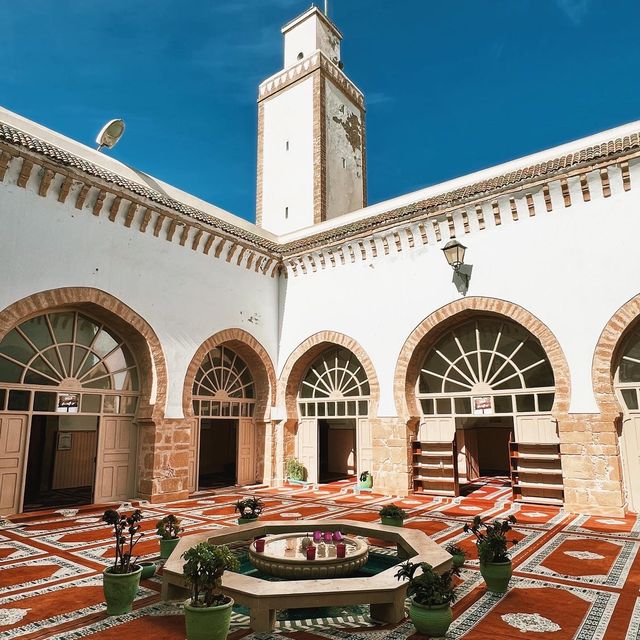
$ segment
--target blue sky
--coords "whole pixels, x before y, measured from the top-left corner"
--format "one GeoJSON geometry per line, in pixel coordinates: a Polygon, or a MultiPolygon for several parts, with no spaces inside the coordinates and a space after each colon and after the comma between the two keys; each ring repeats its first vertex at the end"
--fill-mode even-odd
{"type": "MultiPolygon", "coordinates": [[[[640,47],[636,30],[640,20],[640,3],[634,0],[330,0],[330,14],[344,34],[342,54],[347,75],[363,90],[367,101],[368,193],[370,204],[640,118],[640,47]]],[[[111,117],[124,117],[128,130],[112,154],[125,162],[248,219],[255,218],[256,96],[258,82],[282,68],[281,26],[309,6],[308,0],[0,0],[3,27],[0,42],[0,105],[90,145],[101,125],[111,117]]]]}

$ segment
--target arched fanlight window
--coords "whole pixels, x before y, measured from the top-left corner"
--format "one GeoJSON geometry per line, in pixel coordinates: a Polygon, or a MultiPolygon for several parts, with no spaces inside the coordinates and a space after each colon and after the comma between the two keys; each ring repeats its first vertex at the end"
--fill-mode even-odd
{"type": "Polygon", "coordinates": [[[31,385],[126,391],[137,391],[139,387],[137,366],[130,351],[122,339],[104,325],[75,311],[66,311],[41,315],[24,322],[9,332],[0,343],[0,382],[31,385]]]}
{"type": "Polygon", "coordinates": [[[309,368],[300,388],[300,397],[304,398],[331,399],[368,396],[370,392],[368,379],[363,367],[354,354],[347,349],[337,348],[325,352],[313,362],[309,368]]]}
{"type": "Polygon", "coordinates": [[[418,398],[432,401],[422,403],[424,413],[461,414],[483,413],[478,408],[484,403],[488,413],[504,413],[549,411],[553,402],[554,376],[550,363],[539,341],[525,329],[516,323],[488,318],[479,318],[464,323],[448,332],[429,350],[422,365],[417,387],[418,398]],[[483,400],[474,406],[470,399],[475,397],[483,400]],[[527,390],[534,390],[542,393],[521,393],[527,390]]]}
{"type": "Polygon", "coordinates": [[[196,374],[193,386],[194,406],[195,414],[201,416],[253,416],[255,393],[254,381],[248,366],[234,351],[224,346],[220,346],[213,349],[206,355],[196,374]]]}
{"type": "Polygon", "coordinates": [[[219,399],[234,398],[254,398],[254,384],[251,374],[247,365],[236,353],[229,349],[222,346],[213,349],[208,353],[196,374],[193,390],[194,396],[211,396],[219,399]]]}
{"type": "Polygon", "coordinates": [[[323,352],[309,367],[299,389],[299,402],[302,416],[346,416],[367,415],[370,387],[366,372],[357,357],[348,349],[336,347],[323,352]]]}
{"type": "Polygon", "coordinates": [[[640,326],[636,325],[630,332],[625,339],[623,343],[614,377],[615,386],[619,391],[626,406],[630,410],[637,411],[639,407],[639,399],[638,392],[640,389],[640,326]]]}

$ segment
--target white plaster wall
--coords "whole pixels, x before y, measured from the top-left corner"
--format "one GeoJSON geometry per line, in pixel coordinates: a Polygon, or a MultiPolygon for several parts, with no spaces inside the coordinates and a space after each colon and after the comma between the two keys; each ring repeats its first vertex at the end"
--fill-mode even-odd
{"type": "Polygon", "coordinates": [[[340,58],[340,40],[334,31],[318,16],[313,13],[299,24],[284,33],[284,69],[294,65],[299,61],[298,56],[302,52],[305,59],[317,50],[321,51],[331,60],[340,58]]]}
{"type": "Polygon", "coordinates": [[[363,140],[362,113],[329,79],[325,79],[326,113],[326,132],[327,150],[326,154],[327,172],[327,199],[326,218],[331,219],[363,207],[363,140]]]}
{"type": "Polygon", "coordinates": [[[277,234],[313,225],[313,78],[309,77],[264,102],[264,125],[262,189],[263,196],[262,213],[262,227],[277,234]],[[287,206],[289,211],[288,220],[284,214],[287,206]],[[285,147],[289,140],[289,150],[285,147]]]}
{"type": "MultiPolygon", "coordinates": [[[[559,189],[552,189],[553,211],[547,213],[540,193],[535,193],[536,217],[529,217],[524,200],[518,200],[519,222],[512,221],[508,202],[501,201],[502,224],[495,228],[490,207],[485,207],[486,230],[480,231],[473,221],[470,235],[464,235],[460,224],[457,237],[468,247],[466,261],[474,266],[468,295],[502,299],[520,305],[545,323],[557,338],[569,363],[571,378],[571,412],[598,412],[592,389],[591,372],[593,352],[603,328],[620,306],[640,292],[640,253],[637,246],[640,235],[640,171],[637,165],[631,166],[632,191],[623,193],[619,170],[609,169],[614,196],[604,199],[597,172],[590,173],[591,202],[584,204],[577,179],[570,182],[573,206],[565,208],[559,189]]],[[[314,272],[289,278],[282,313],[282,337],[278,366],[280,370],[293,350],[310,335],[323,330],[333,330],[354,338],[371,357],[381,386],[380,416],[397,415],[393,395],[394,370],[403,343],[416,326],[432,312],[460,297],[452,283],[452,272],[440,249],[447,240],[444,223],[442,242],[438,243],[430,230],[430,243],[423,247],[416,231],[416,248],[410,249],[403,237],[403,251],[398,253],[391,239],[389,256],[385,256],[378,241],[378,257],[351,263],[347,253],[347,264],[314,272]]]]}
{"type": "Polygon", "coordinates": [[[68,204],[59,204],[53,197],[43,198],[32,192],[36,177],[32,177],[26,190],[15,186],[15,171],[0,189],[0,216],[2,223],[0,242],[1,277],[0,282],[0,310],[22,298],[40,291],[62,287],[83,286],[104,290],[129,306],[150,324],[161,342],[168,369],[168,388],[167,417],[182,418],[182,391],[187,367],[197,349],[211,335],[223,329],[238,327],[253,335],[275,360],[278,336],[277,313],[278,280],[215,257],[190,250],[190,240],[184,248],[178,244],[179,228],[172,243],[164,239],[165,231],[156,239],[149,229],[144,235],[137,230],[137,223],[127,230],[121,222],[111,223],[104,212],[98,219],[88,210],[96,196],[90,194],[86,207],[80,212],[68,204]]]}

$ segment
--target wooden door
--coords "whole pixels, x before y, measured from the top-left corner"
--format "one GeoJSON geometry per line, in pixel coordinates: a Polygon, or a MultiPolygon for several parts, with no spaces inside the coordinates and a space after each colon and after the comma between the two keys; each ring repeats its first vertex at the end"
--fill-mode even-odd
{"type": "Polygon", "coordinates": [[[98,446],[96,465],[96,479],[94,500],[96,503],[129,500],[134,496],[134,490],[136,463],[137,430],[131,418],[113,416],[101,418],[99,427],[98,446]]]}
{"type": "Polygon", "coordinates": [[[624,482],[627,500],[627,507],[630,511],[637,512],[640,508],[640,415],[633,414],[626,417],[623,422],[620,443],[624,482]]]}
{"type": "Polygon", "coordinates": [[[545,444],[552,444],[559,443],[559,438],[555,421],[547,414],[542,415],[516,416],[514,425],[515,429],[514,438],[515,442],[522,443],[545,444]]]}
{"type": "Polygon", "coordinates": [[[240,418],[238,422],[237,439],[237,483],[240,485],[255,484],[255,459],[256,455],[255,446],[255,425],[252,418],[240,418]]]}
{"type": "Polygon", "coordinates": [[[21,510],[21,506],[24,478],[24,470],[26,462],[26,454],[28,427],[28,416],[12,415],[0,415],[0,515],[9,515],[17,513],[21,510]]]}
{"type": "Polygon", "coordinates": [[[188,487],[191,493],[197,492],[198,488],[199,460],[199,446],[201,423],[200,418],[195,418],[192,424],[189,448],[188,487]]]}
{"type": "Polygon", "coordinates": [[[480,473],[479,469],[478,452],[478,429],[463,429],[465,448],[465,459],[467,474],[467,482],[471,482],[479,477],[480,473]]]}
{"type": "Polygon", "coordinates": [[[307,474],[305,479],[309,482],[314,483],[318,483],[318,427],[316,419],[303,419],[298,422],[298,427],[296,443],[296,456],[301,463],[305,466],[307,474]]]}
{"type": "Polygon", "coordinates": [[[368,418],[358,418],[356,424],[357,424],[356,441],[356,473],[358,476],[365,471],[373,472],[373,455],[372,430],[368,418]]]}

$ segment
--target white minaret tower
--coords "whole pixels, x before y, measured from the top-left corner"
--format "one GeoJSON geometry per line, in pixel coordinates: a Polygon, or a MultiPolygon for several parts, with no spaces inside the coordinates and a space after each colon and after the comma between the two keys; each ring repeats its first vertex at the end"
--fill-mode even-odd
{"type": "Polygon", "coordinates": [[[276,234],[283,234],[307,227],[366,206],[366,181],[364,111],[363,95],[341,70],[340,45],[342,35],[335,25],[317,7],[313,7],[283,27],[284,41],[284,69],[262,83],[259,88],[258,115],[257,224],[276,234]]]}

